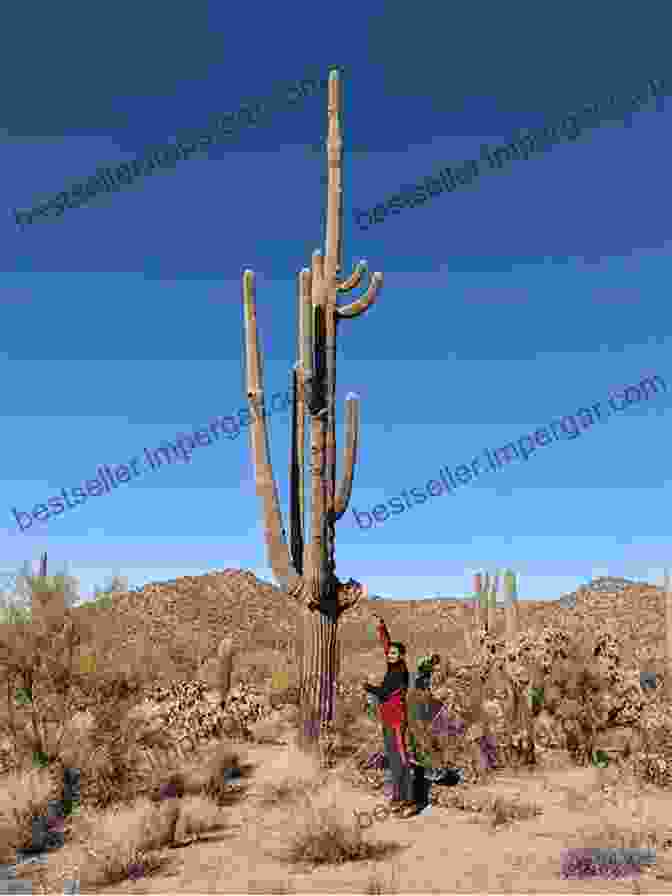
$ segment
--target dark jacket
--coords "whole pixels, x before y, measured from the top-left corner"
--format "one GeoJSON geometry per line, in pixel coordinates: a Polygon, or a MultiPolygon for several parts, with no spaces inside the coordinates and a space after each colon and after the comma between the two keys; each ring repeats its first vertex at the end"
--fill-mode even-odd
{"type": "Polygon", "coordinates": [[[405,663],[399,662],[395,664],[388,664],[388,668],[381,686],[367,685],[366,690],[378,698],[381,702],[385,702],[396,691],[400,689],[408,689],[409,685],[409,673],[405,663]]]}

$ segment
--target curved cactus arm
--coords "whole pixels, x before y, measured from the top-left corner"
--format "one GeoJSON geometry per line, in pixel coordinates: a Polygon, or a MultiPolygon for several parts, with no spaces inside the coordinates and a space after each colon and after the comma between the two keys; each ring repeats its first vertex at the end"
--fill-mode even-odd
{"type": "Polygon", "coordinates": [[[354,470],[357,460],[357,449],[359,429],[359,406],[358,397],[353,393],[349,393],[346,397],[346,442],[344,454],[344,467],[343,476],[335,499],[334,510],[335,520],[340,519],[346,511],[351,497],[354,470]]]}
{"type": "Polygon", "coordinates": [[[351,275],[345,280],[337,284],[337,292],[347,292],[359,286],[362,278],[367,269],[367,260],[361,260],[356,266],[351,275]]]}
{"type": "Polygon", "coordinates": [[[359,603],[362,598],[368,598],[368,586],[362,584],[351,578],[346,582],[339,582],[336,588],[337,610],[338,617],[343,613],[355,607],[359,603]]]}
{"type": "Polygon", "coordinates": [[[301,374],[301,366],[298,362],[293,368],[292,375],[292,386],[293,396],[290,459],[290,541],[292,564],[300,576],[303,571],[304,534],[304,508],[303,477],[304,473],[305,417],[305,406],[303,400],[301,374]]]}
{"type": "Polygon", "coordinates": [[[247,393],[253,422],[250,427],[253,459],[257,493],[263,502],[268,562],[279,585],[285,590],[295,590],[300,583],[300,577],[291,562],[285,534],[276,486],[271,465],[267,430],[265,417],[263,381],[256,315],[254,273],[250,270],[245,270],[243,276],[243,290],[246,356],[247,393]]]}
{"type": "Polygon", "coordinates": [[[355,318],[362,314],[375,302],[382,287],[383,281],[383,273],[377,272],[373,274],[366,293],[361,297],[349,304],[344,306],[337,306],[335,310],[337,318],[355,318]]]}

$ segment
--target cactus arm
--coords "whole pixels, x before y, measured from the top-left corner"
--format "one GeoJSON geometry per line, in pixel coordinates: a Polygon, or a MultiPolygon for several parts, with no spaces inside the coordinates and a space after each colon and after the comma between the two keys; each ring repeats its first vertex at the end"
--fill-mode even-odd
{"type": "Polygon", "coordinates": [[[263,410],[264,398],[263,381],[256,315],[254,273],[250,270],[245,270],[243,276],[243,288],[247,381],[247,392],[253,421],[250,427],[253,459],[257,494],[263,501],[268,562],[280,587],[292,594],[301,588],[301,580],[291,562],[281,515],[279,501],[271,464],[265,414],[263,410]]]}
{"type": "Polygon", "coordinates": [[[343,476],[335,499],[334,512],[336,521],[346,513],[351,496],[354,471],[357,460],[357,449],[359,429],[359,407],[357,395],[350,393],[346,397],[346,442],[344,454],[344,467],[343,476]]]}
{"type": "Polygon", "coordinates": [[[318,391],[315,376],[314,332],[315,328],[313,301],[311,292],[313,280],[313,276],[310,270],[303,268],[299,275],[299,357],[301,361],[304,405],[312,410],[319,401],[318,391]]]}
{"type": "Polygon", "coordinates": [[[303,527],[303,443],[304,431],[302,418],[304,411],[301,395],[303,385],[300,378],[300,364],[295,364],[292,373],[292,390],[293,396],[290,455],[290,494],[289,498],[290,510],[290,542],[292,563],[299,576],[303,573],[303,567],[304,534],[303,527]]]}
{"type": "Polygon", "coordinates": [[[361,260],[356,266],[349,278],[337,284],[337,288],[338,292],[347,292],[359,286],[363,275],[367,268],[367,260],[361,260]]]}
{"type": "Polygon", "coordinates": [[[313,311],[311,289],[312,273],[305,267],[299,274],[299,309],[300,337],[299,356],[303,370],[304,384],[311,383],[313,376],[313,311]]]}
{"type": "Polygon", "coordinates": [[[290,462],[290,541],[293,564],[299,575],[303,575],[305,544],[305,507],[304,484],[306,392],[310,393],[312,386],[312,321],[311,272],[304,267],[299,275],[298,310],[299,329],[298,348],[299,362],[294,365],[293,378],[292,440],[290,462]]]}
{"type": "Polygon", "coordinates": [[[364,313],[370,306],[374,304],[382,287],[383,281],[383,273],[377,272],[373,274],[366,293],[361,297],[349,304],[344,306],[337,306],[335,310],[338,319],[347,318],[354,318],[364,313]]]}

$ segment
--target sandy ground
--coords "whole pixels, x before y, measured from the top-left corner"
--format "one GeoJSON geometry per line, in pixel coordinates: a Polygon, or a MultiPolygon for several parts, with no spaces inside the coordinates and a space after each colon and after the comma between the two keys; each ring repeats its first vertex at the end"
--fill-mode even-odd
{"type": "MultiPolygon", "coordinates": [[[[284,863],[278,854],[306,810],[300,802],[263,808],[258,801],[265,781],[277,781],[286,776],[310,776],[308,762],[291,747],[255,746],[247,749],[245,760],[258,765],[246,800],[229,810],[229,829],[189,846],[171,850],[172,864],[158,876],[105,888],[104,893],[365,893],[373,875],[381,882],[381,892],[422,893],[488,892],[493,893],[672,893],[672,851],[658,851],[656,865],[642,874],[634,886],[632,881],[565,881],[559,877],[560,851],[569,845],[580,846],[580,830],[596,833],[608,822],[633,829],[632,801],[595,794],[586,805],[584,798],[594,792],[596,770],[564,768],[519,775],[500,773],[488,787],[466,787],[467,796],[475,798],[488,794],[519,795],[522,800],[540,804],[544,814],[493,832],[469,813],[432,806],[423,814],[407,820],[392,819],[377,821],[365,832],[366,839],[397,843],[396,851],[376,861],[349,862],[339,866],[310,869],[284,863]]],[[[383,797],[353,789],[333,773],[314,801],[319,806],[334,805],[347,824],[354,822],[353,810],[373,810],[383,797]]],[[[672,829],[669,795],[659,792],[640,800],[639,809],[662,830],[672,829]]]]}

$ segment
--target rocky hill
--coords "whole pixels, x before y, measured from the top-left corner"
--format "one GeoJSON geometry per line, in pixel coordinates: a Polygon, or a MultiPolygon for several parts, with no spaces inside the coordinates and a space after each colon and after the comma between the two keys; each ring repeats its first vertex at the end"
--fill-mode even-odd
{"type": "MultiPolygon", "coordinates": [[[[188,576],[169,581],[149,584],[137,591],[115,595],[113,610],[75,610],[92,615],[98,635],[104,636],[113,651],[145,637],[154,645],[169,647],[188,664],[197,655],[203,660],[214,655],[221,637],[232,636],[239,658],[249,661],[256,655],[275,650],[291,656],[302,617],[294,603],[277,587],[260,580],[249,570],[226,569],[201,576],[188,576]]],[[[538,630],[551,623],[561,622],[566,613],[579,614],[589,623],[606,621],[614,626],[621,638],[633,638],[641,654],[653,657],[663,656],[664,630],[663,591],[647,583],[633,584],[625,580],[600,579],[557,601],[519,601],[520,627],[538,630]]],[[[394,638],[406,642],[411,657],[435,650],[445,655],[464,654],[464,629],[473,628],[473,613],[462,598],[395,600],[382,598],[364,601],[342,618],[340,630],[343,655],[369,657],[379,651],[372,628],[373,614],[383,615],[394,638]]],[[[496,627],[504,631],[504,609],[496,609],[496,627]]]]}

